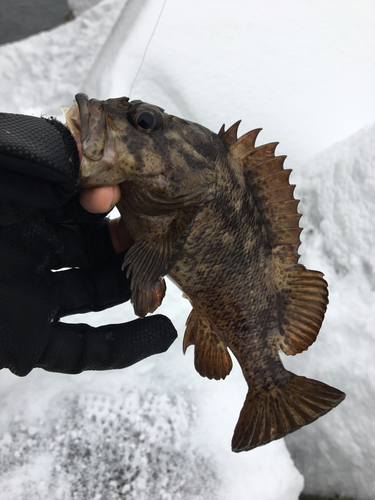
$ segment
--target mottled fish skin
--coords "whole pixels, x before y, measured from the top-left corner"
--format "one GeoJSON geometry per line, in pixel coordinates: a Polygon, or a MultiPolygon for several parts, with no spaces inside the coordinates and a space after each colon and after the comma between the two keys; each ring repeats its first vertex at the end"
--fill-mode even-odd
{"type": "Polygon", "coordinates": [[[274,156],[276,144],[254,147],[258,129],[237,139],[238,123],[216,134],[197,124],[168,115],[159,107],[123,98],[99,101],[80,94],[75,97],[77,102],[67,113],[67,124],[82,146],[83,156],[80,181],[83,187],[120,184],[122,195],[118,208],[135,242],[125,257],[124,266],[132,280],[132,302],[138,315],[143,316],[159,307],[165,292],[164,276],[168,275],[181,288],[192,304],[184,340],[184,352],[190,344],[195,344],[195,367],[202,376],[218,379],[227,377],[232,367],[228,347],[238,360],[249,388],[232,441],[232,451],[245,451],[279,438],[319,418],[341,402],[345,396],[342,392],[319,382],[295,375],[285,369],[278,354],[281,348],[287,355],[301,352],[315,342],[327,305],[327,285],[320,272],[306,270],[298,261],[299,233],[297,204],[288,181],[290,171],[283,170],[284,158],[274,156]]]}
{"type": "Polygon", "coordinates": [[[278,306],[276,300],[274,277],[270,263],[271,254],[266,235],[253,199],[247,189],[243,176],[237,175],[225,159],[221,159],[221,165],[217,167],[216,198],[198,214],[177,262],[169,275],[189,298],[194,308],[207,316],[220,332],[229,347],[240,363],[246,380],[249,385],[264,385],[265,379],[272,385],[275,379],[285,377],[285,370],[282,365],[278,354],[274,339],[278,326],[277,322],[278,306]]]}

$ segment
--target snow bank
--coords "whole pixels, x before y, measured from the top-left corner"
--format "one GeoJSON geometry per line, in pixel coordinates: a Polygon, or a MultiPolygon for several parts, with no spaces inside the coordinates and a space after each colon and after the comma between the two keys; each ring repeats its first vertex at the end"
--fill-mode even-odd
{"type": "Polygon", "coordinates": [[[374,499],[375,483],[374,469],[375,459],[374,396],[375,390],[375,252],[375,125],[363,130],[326,150],[305,165],[294,179],[298,183],[297,196],[302,197],[301,210],[304,215],[300,222],[305,229],[302,234],[301,261],[311,268],[318,266],[323,270],[329,283],[330,301],[324,323],[317,342],[307,353],[285,361],[291,369],[325,381],[346,392],[347,398],[338,408],[312,425],[301,429],[298,434],[287,436],[287,443],[298,466],[305,476],[307,492],[320,494],[337,493],[350,497],[369,500],[374,499]]]}
{"type": "MultiPolygon", "coordinates": [[[[161,0],[103,0],[70,23],[21,42],[0,47],[0,104],[3,111],[59,115],[59,105],[71,105],[75,93],[83,91],[99,99],[127,94],[165,107],[168,112],[199,122],[215,131],[242,118],[241,132],[260,126],[264,127],[258,143],[279,140],[278,154],[289,154],[286,167],[293,168],[331,144],[373,121],[375,67],[373,60],[375,7],[367,0],[343,1],[273,0],[260,1],[167,0],[156,31],[155,25],[165,1],[161,0]]],[[[123,371],[66,376],[36,370],[22,380],[5,371],[0,373],[1,422],[0,447],[0,500],[35,498],[65,500],[88,498],[112,500],[127,498],[246,500],[296,500],[304,484],[282,440],[238,456],[230,452],[230,439],[247,391],[238,364],[225,382],[204,381],[193,369],[192,348],[182,357],[181,340],[190,306],[171,284],[160,312],[169,315],[180,333],[179,339],[166,354],[152,358],[123,371]]],[[[315,347],[294,361],[304,363],[299,372],[316,376],[348,392],[348,399],[338,409],[291,437],[293,452],[308,478],[309,491],[357,493],[358,498],[368,498],[364,488],[372,484],[364,458],[373,453],[360,428],[354,427],[355,416],[371,437],[370,425],[362,414],[366,399],[365,366],[370,380],[370,333],[353,338],[352,331],[369,332],[371,288],[367,273],[373,264],[368,250],[366,260],[357,256],[371,247],[370,229],[351,203],[344,204],[344,193],[356,200],[358,176],[347,161],[349,170],[340,176],[341,164],[329,173],[324,186],[310,169],[295,169],[295,177],[308,214],[303,220],[305,243],[301,249],[309,267],[325,271],[331,286],[331,304],[324,328],[315,347]],[[301,438],[326,421],[311,441],[301,438]],[[360,242],[353,237],[352,226],[361,227],[360,242]],[[319,199],[319,216],[312,209],[319,199]],[[324,203],[330,203],[331,211],[324,210],[324,203]],[[305,366],[311,354],[314,361],[305,366]],[[344,241],[339,235],[345,229],[344,241]]],[[[90,316],[90,324],[125,321],[134,317],[128,305],[90,316]]],[[[371,171],[361,166],[363,180],[371,171]]]]}

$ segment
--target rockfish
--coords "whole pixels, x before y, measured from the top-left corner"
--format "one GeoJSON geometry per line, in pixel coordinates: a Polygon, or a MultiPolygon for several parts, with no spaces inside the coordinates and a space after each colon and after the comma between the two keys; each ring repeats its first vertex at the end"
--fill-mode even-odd
{"type": "Polygon", "coordinates": [[[195,345],[195,367],[199,374],[212,379],[224,379],[233,367],[228,348],[238,360],[249,388],[232,440],[233,452],[246,451],[284,436],[317,419],[339,404],[345,397],[344,393],[323,383],[293,374],[283,367],[278,351],[291,355],[304,351],[316,340],[328,303],[327,283],[320,272],[308,270],[298,262],[300,239],[298,201],[293,198],[294,186],[289,184],[290,171],[283,168],[285,156],[275,156],[276,143],[254,147],[259,128],[237,138],[238,121],[226,131],[224,125],[217,134],[202,126],[165,113],[160,107],[124,97],[102,101],[78,94],[72,108],[66,112],[67,125],[82,146],[83,157],[80,170],[81,187],[90,187],[120,184],[122,194],[118,209],[135,242],[125,256],[124,267],[131,278],[132,302],[136,314],[142,317],[160,306],[166,289],[163,277],[168,275],[190,300],[192,310],[187,320],[183,348],[195,345]]]}

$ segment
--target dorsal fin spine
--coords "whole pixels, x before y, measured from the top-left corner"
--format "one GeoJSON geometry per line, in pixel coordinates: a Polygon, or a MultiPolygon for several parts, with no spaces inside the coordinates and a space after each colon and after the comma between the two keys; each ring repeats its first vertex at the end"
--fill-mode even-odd
{"type": "MultiPolygon", "coordinates": [[[[275,142],[276,143],[269,143],[249,150],[243,154],[239,159],[244,162],[250,157],[260,157],[262,165],[265,160],[271,159],[275,158],[274,153],[279,143],[275,142]]],[[[254,163],[253,167],[257,166],[254,163]]]]}
{"type": "MultiPolygon", "coordinates": [[[[290,169],[286,170],[282,169],[280,171],[274,172],[268,175],[260,176],[255,179],[254,178],[253,189],[258,191],[265,192],[275,188],[282,187],[289,183],[289,179],[291,171],[290,169]]],[[[251,175],[251,170],[248,174],[251,175]]]]}
{"type": "Polygon", "coordinates": [[[262,128],[258,128],[260,129],[255,129],[241,136],[233,146],[236,150],[237,154],[239,155],[243,152],[244,153],[249,150],[253,148],[254,148],[256,139],[262,128]]]}
{"type": "Polygon", "coordinates": [[[282,229],[278,230],[276,229],[267,231],[270,242],[271,248],[279,244],[291,243],[295,243],[299,238],[302,228],[292,228],[290,229],[282,229]]]}
{"type": "Polygon", "coordinates": [[[237,134],[238,128],[241,122],[241,120],[240,120],[235,123],[226,131],[225,130],[225,125],[222,126],[218,134],[225,143],[229,146],[237,142],[238,138],[237,139],[237,134]]]}
{"type": "Polygon", "coordinates": [[[290,200],[293,194],[295,187],[294,185],[288,185],[272,189],[262,192],[258,192],[258,198],[262,203],[264,209],[268,208],[268,206],[277,205],[281,202],[290,200]]]}
{"type": "Polygon", "coordinates": [[[269,218],[276,216],[286,215],[291,214],[298,214],[297,209],[298,203],[299,205],[299,200],[291,199],[290,200],[286,200],[282,202],[280,202],[274,205],[270,205],[268,208],[268,212],[269,218]]]}
{"type": "Polygon", "coordinates": [[[225,133],[225,124],[223,124],[220,129],[218,133],[218,136],[223,139],[223,137],[225,133]]]}
{"type": "Polygon", "coordinates": [[[274,231],[272,232],[289,229],[299,229],[299,222],[301,215],[299,214],[291,214],[289,215],[284,215],[279,217],[277,216],[273,216],[265,223],[265,227],[268,232],[274,231]],[[280,228],[277,230],[273,229],[275,225],[280,228]]]}
{"type": "Polygon", "coordinates": [[[248,170],[254,181],[255,181],[259,178],[262,178],[277,172],[283,171],[283,164],[287,156],[277,156],[265,161],[264,163],[260,164],[259,163],[249,168],[248,170]]]}

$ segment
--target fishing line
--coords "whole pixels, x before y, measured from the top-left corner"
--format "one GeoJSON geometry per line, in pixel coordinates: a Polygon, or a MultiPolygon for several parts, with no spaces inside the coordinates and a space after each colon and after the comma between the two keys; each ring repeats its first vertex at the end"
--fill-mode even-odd
{"type": "Polygon", "coordinates": [[[160,11],[156,22],[153,30],[147,44],[143,54],[143,56],[138,69],[131,86],[130,89],[129,94],[128,94],[130,99],[130,97],[131,93],[136,80],[139,74],[144,62],[149,46],[154,35],[162,15],[165,6],[168,0],[164,0],[163,4],[160,11]]]}

